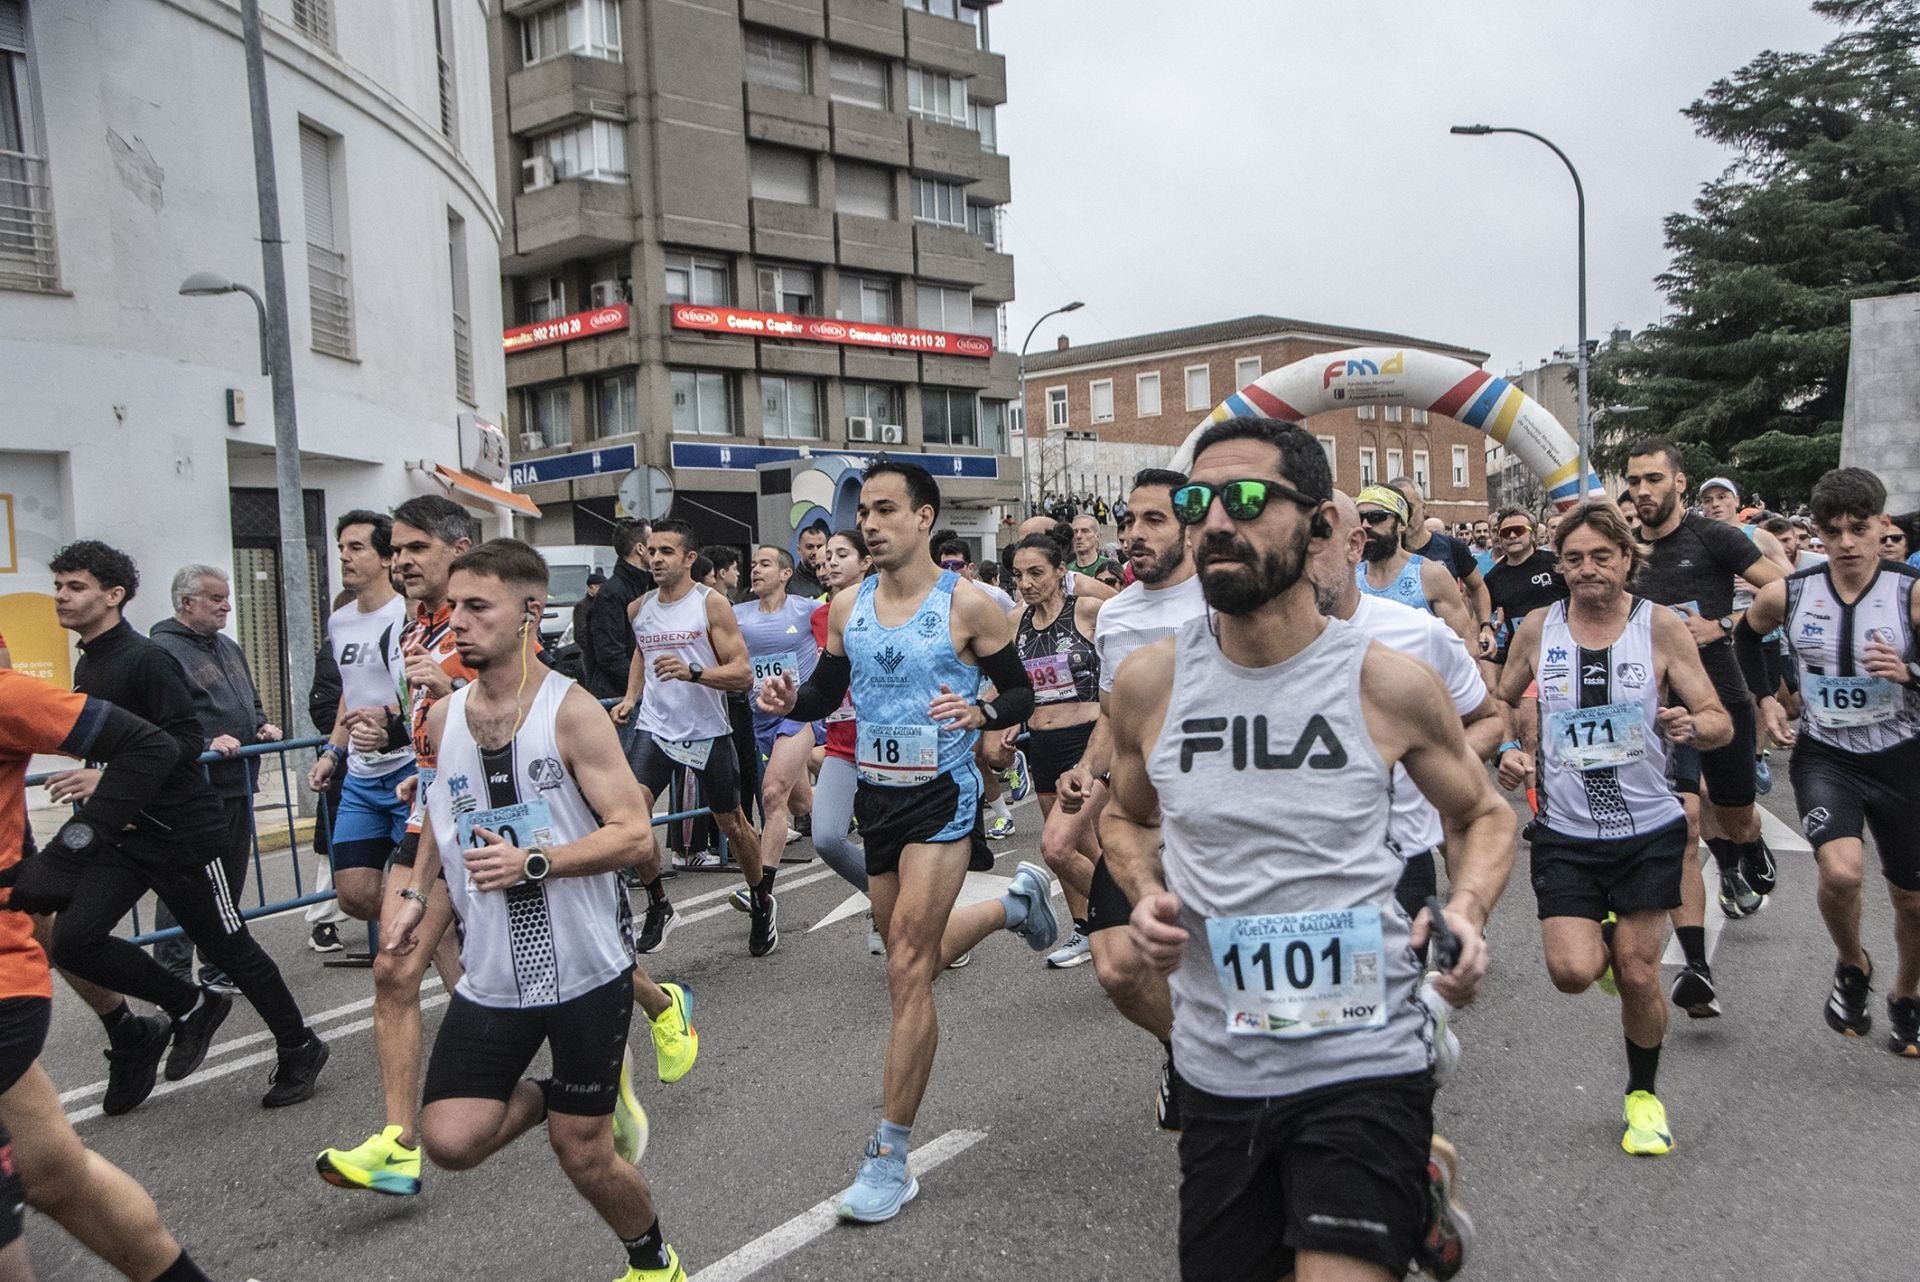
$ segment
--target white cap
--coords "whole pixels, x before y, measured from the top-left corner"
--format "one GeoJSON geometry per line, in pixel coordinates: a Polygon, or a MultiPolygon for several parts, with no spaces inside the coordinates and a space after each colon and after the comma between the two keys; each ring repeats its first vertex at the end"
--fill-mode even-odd
{"type": "Polygon", "coordinates": [[[1737,486],[1729,479],[1722,477],[1711,477],[1701,484],[1697,492],[1702,495],[1712,488],[1724,488],[1732,494],[1736,501],[1739,499],[1739,491],[1737,486]]]}

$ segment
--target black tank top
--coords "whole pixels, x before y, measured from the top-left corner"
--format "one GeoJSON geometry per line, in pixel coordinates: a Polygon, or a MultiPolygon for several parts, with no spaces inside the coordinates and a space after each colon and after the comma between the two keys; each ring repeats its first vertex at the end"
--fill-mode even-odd
{"type": "Polygon", "coordinates": [[[1066,593],[1059,613],[1048,627],[1036,629],[1032,624],[1034,608],[1030,606],[1022,612],[1016,634],[1016,647],[1035,690],[1037,707],[1070,702],[1096,702],[1099,696],[1099,658],[1090,639],[1076,629],[1076,596],[1066,593]]]}

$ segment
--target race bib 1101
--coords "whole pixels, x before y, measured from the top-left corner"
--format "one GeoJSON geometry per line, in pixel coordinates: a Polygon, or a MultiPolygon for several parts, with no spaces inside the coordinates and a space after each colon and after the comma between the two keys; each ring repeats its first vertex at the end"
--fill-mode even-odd
{"type": "Polygon", "coordinates": [[[1224,1001],[1227,1031],[1234,1035],[1296,1039],[1385,1026],[1387,1021],[1380,910],[1375,906],[1339,910],[1207,919],[1206,926],[1213,963],[1224,1001]]]}

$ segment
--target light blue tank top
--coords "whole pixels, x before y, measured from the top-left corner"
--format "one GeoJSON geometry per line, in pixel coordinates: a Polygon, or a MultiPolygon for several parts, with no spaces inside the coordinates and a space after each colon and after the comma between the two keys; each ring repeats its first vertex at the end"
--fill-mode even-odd
{"type": "Polygon", "coordinates": [[[1363,593],[1388,599],[1421,610],[1427,610],[1429,605],[1421,578],[1421,568],[1427,559],[1417,554],[1410,554],[1406,565],[1398,577],[1384,589],[1372,587],[1368,579],[1366,562],[1356,565],[1355,572],[1358,586],[1363,593]]]}
{"type": "MultiPolygon", "coordinates": [[[[862,735],[870,725],[935,726],[927,711],[943,684],[969,701],[976,699],[981,681],[979,669],[962,661],[952,645],[950,620],[953,592],[960,575],[945,570],[912,617],[898,628],[885,628],[873,609],[878,575],[864,581],[842,637],[851,667],[851,694],[862,735]]],[[[977,731],[937,730],[938,773],[945,775],[970,764],[977,731]]]]}

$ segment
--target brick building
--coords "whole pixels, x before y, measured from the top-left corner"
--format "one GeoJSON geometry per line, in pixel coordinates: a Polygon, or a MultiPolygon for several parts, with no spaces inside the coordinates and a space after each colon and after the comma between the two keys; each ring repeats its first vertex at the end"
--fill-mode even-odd
{"type": "MultiPolygon", "coordinates": [[[[1486,352],[1409,336],[1258,315],[1100,343],[1029,354],[1026,360],[1026,421],[1042,425],[1049,435],[1034,438],[1035,493],[1118,495],[1139,467],[1163,464],[1196,424],[1230,393],[1272,370],[1316,354],[1359,346],[1405,345],[1481,364],[1486,352]]],[[[1409,474],[1424,483],[1431,513],[1450,523],[1484,514],[1487,504],[1485,437],[1479,430],[1423,410],[1390,406],[1362,406],[1313,416],[1304,424],[1327,448],[1337,486],[1352,494],[1369,481],[1409,474]]]]}

